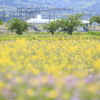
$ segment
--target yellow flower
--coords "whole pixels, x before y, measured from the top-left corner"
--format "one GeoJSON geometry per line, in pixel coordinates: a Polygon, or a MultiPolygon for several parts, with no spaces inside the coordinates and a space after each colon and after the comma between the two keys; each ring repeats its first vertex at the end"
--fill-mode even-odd
{"type": "Polygon", "coordinates": [[[97,59],[94,64],[94,65],[96,69],[96,70],[100,70],[100,59],[97,59]]]}
{"type": "Polygon", "coordinates": [[[50,98],[57,98],[58,96],[59,95],[57,90],[53,90],[49,91],[49,92],[47,96],[50,98]]]}
{"type": "Polygon", "coordinates": [[[71,96],[71,94],[69,93],[63,93],[61,97],[62,97],[62,100],[70,100],[71,96]]]}
{"type": "Polygon", "coordinates": [[[87,86],[87,90],[92,93],[96,93],[96,92],[98,89],[98,87],[94,84],[90,84],[87,86]]]}
{"type": "Polygon", "coordinates": [[[34,96],[35,94],[34,90],[29,88],[29,89],[26,90],[26,94],[29,96],[34,96]]]}
{"type": "Polygon", "coordinates": [[[5,85],[4,81],[0,81],[0,90],[5,87],[5,85]]]}
{"type": "Polygon", "coordinates": [[[23,83],[23,79],[21,77],[17,76],[18,77],[15,77],[16,82],[20,84],[23,83]]]}
{"type": "Polygon", "coordinates": [[[12,74],[8,72],[8,73],[5,74],[6,78],[10,79],[14,76],[12,74]]]}

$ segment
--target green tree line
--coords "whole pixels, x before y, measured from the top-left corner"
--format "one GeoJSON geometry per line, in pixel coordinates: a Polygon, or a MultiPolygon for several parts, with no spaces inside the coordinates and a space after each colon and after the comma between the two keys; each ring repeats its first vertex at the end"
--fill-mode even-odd
{"type": "MultiPolygon", "coordinates": [[[[84,25],[81,20],[83,15],[85,15],[83,13],[81,14],[70,15],[65,19],[60,19],[55,21],[51,21],[48,23],[46,23],[42,26],[44,30],[46,30],[48,32],[52,33],[52,35],[54,35],[56,31],[65,32],[71,35],[72,35],[72,34],[76,29],[77,31],[77,27],[79,26],[83,26],[84,25]]],[[[27,30],[30,25],[28,25],[30,24],[26,22],[19,19],[13,19],[9,21],[8,22],[8,29],[16,32],[17,34],[22,35],[23,32],[27,30]]],[[[100,23],[100,16],[93,16],[90,20],[90,24],[92,24],[94,22],[100,23]]]]}

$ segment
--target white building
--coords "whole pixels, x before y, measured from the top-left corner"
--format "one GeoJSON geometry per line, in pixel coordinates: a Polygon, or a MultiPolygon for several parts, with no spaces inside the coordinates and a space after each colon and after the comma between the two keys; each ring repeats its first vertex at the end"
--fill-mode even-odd
{"type": "Polygon", "coordinates": [[[91,23],[87,20],[81,20],[83,24],[88,24],[91,23]]]}
{"type": "Polygon", "coordinates": [[[54,21],[55,20],[47,19],[42,19],[41,14],[39,14],[38,13],[37,18],[31,18],[28,20],[26,21],[29,23],[36,23],[36,24],[49,23],[50,21],[54,21]]]}

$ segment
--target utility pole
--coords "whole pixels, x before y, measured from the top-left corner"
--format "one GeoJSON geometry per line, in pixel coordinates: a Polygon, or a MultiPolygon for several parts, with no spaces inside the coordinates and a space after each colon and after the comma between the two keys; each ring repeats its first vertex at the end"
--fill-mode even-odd
{"type": "Polygon", "coordinates": [[[26,8],[26,12],[25,17],[26,15],[26,22],[28,18],[27,13],[28,15],[28,8],[26,8]]]}
{"type": "Polygon", "coordinates": [[[20,18],[22,21],[22,9],[20,10],[21,12],[20,18]]]}
{"type": "Polygon", "coordinates": [[[6,13],[5,15],[5,9],[3,12],[3,20],[5,23],[5,17],[6,13]]]}
{"type": "Polygon", "coordinates": [[[72,14],[73,16],[74,12],[73,8],[71,8],[72,10],[72,14]]]}
{"type": "Polygon", "coordinates": [[[11,16],[12,18],[11,14],[11,11],[9,11],[9,17],[11,21],[11,16]]]}
{"type": "Polygon", "coordinates": [[[54,22],[56,18],[55,13],[54,11],[53,14],[53,16],[54,22]]]}
{"type": "Polygon", "coordinates": [[[50,9],[49,11],[49,23],[50,21],[50,9]]]}
{"type": "MultiPolygon", "coordinates": [[[[64,7],[60,8],[50,8],[52,7],[43,8],[37,5],[36,7],[30,7],[32,6],[27,7],[23,7],[19,6],[17,7],[17,11],[15,11],[15,15],[17,15],[15,17],[19,18],[18,17],[20,18],[18,19],[24,20],[25,18],[26,22],[28,18],[32,18],[33,16],[33,19],[35,15],[38,15],[42,12],[47,12],[48,18],[49,23],[53,17],[54,21],[56,19],[56,15],[58,11],[62,12],[60,11],[67,11],[65,10],[70,11],[68,10],[72,11],[71,13],[73,13],[73,9],[74,8],[68,7],[62,8],[64,7]]],[[[12,14],[11,16],[14,17],[12,14]]],[[[41,18],[39,16],[37,17],[41,18]]],[[[11,13],[13,14],[13,12],[11,13]]]]}
{"type": "Polygon", "coordinates": [[[14,18],[14,10],[12,13],[13,15],[13,20],[14,18]]]}

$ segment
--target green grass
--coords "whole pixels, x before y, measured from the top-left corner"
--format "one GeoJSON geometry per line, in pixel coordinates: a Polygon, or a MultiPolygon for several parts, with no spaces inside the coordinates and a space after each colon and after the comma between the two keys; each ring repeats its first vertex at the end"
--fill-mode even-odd
{"type": "Polygon", "coordinates": [[[81,37],[83,39],[100,39],[100,32],[74,32],[73,35],[70,35],[66,33],[55,33],[54,37],[53,35],[50,34],[52,33],[40,32],[33,32],[35,33],[31,32],[27,32],[22,35],[0,35],[0,41],[14,40],[19,39],[26,38],[24,39],[33,40],[40,40],[47,39],[51,39],[50,37],[52,37],[52,39],[53,39],[58,38],[60,41],[62,38],[67,39],[72,39],[77,38],[77,39],[81,37]]]}

